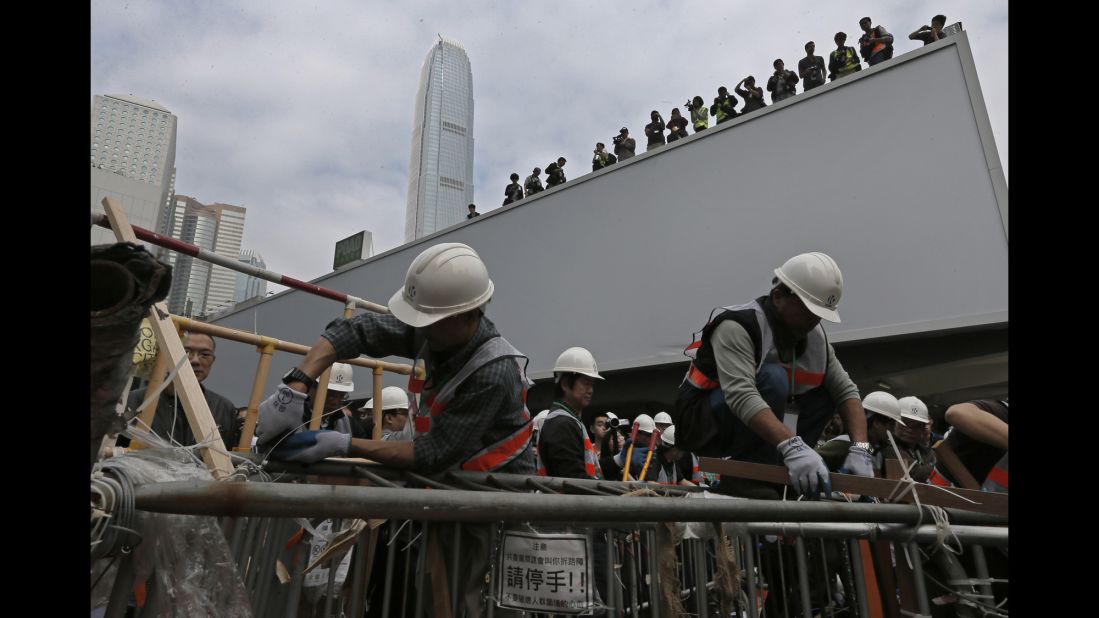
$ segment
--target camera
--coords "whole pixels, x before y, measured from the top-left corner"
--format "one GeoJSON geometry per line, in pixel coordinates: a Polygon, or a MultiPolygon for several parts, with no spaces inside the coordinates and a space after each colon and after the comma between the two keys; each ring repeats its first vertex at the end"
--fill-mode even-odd
{"type": "Polygon", "coordinates": [[[684,106],[683,107],[685,108],[689,111],[693,109],[693,104],[691,99],[687,100],[684,106]]]}
{"type": "Polygon", "coordinates": [[[618,145],[622,143],[625,138],[625,136],[621,134],[620,134],[613,137],[612,138],[612,142],[616,145],[618,145]]]}

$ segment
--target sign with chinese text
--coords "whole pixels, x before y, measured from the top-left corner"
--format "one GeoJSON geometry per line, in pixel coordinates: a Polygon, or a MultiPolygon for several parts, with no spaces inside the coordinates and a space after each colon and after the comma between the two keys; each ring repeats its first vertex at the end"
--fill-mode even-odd
{"type": "Polygon", "coordinates": [[[499,550],[497,574],[497,605],[501,607],[559,614],[578,614],[587,612],[596,606],[593,577],[594,569],[591,560],[591,539],[583,534],[504,531],[499,550]]]}

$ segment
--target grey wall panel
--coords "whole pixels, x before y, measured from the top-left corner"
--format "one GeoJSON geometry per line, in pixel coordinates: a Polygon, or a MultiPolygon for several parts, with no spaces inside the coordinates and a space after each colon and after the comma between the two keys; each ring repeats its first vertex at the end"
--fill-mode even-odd
{"type": "MultiPolygon", "coordinates": [[[[576,178],[563,187],[379,255],[363,264],[323,278],[316,283],[384,303],[400,285],[411,259],[436,242],[466,242],[481,252],[497,288],[488,312],[507,338],[530,356],[533,377],[547,376],[559,351],[574,344],[591,349],[603,370],[682,361],[682,350],[713,307],[747,301],[768,291],[773,269],[800,251],[824,251],[837,259],[846,280],[840,311],[844,323],[827,327],[835,342],[1007,322],[1008,282],[1007,237],[994,185],[1005,183],[998,167],[990,173],[978,125],[989,122],[984,108],[974,108],[962,64],[972,62],[968,48],[948,39],[847,78],[594,174],[583,175],[587,161],[571,161],[565,170],[576,178]]],[[[293,290],[223,317],[218,324],[252,330],[254,318],[262,333],[311,345],[328,320],[340,314],[340,306],[293,290]]],[[[246,347],[227,345],[208,384],[242,403],[254,371],[254,355],[246,347]]],[[[287,356],[274,364],[280,375],[293,361],[287,356]]]]}

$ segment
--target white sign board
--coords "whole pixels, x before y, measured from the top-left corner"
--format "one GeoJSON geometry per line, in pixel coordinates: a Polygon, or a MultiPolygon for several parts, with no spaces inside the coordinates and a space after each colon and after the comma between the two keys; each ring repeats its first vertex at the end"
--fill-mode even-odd
{"type": "Polygon", "coordinates": [[[497,576],[497,603],[499,607],[559,614],[577,614],[589,612],[596,606],[593,576],[594,570],[591,558],[591,541],[585,534],[520,532],[504,531],[499,550],[497,576]]]}

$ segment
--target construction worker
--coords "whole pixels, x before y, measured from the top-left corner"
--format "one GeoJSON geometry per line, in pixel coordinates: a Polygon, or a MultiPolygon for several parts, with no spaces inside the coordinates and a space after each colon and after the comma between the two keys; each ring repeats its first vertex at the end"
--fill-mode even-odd
{"type": "Polygon", "coordinates": [[[654,457],[659,458],[660,468],[658,482],[668,484],[694,486],[704,483],[704,478],[700,470],[698,457],[677,447],[675,440],[675,428],[673,424],[660,432],[660,444],[654,457]]]}
{"type": "Polygon", "coordinates": [[[673,424],[671,416],[667,412],[661,411],[656,414],[654,418],[654,422],[657,429],[662,433],[673,424]]]}
{"type": "MultiPolygon", "coordinates": [[[[381,440],[411,440],[415,437],[414,424],[408,422],[409,416],[410,402],[408,394],[404,389],[396,386],[389,386],[382,389],[382,407],[381,440]]],[[[372,416],[374,399],[369,399],[361,410],[364,416],[372,416]]]]}
{"type": "Polygon", "coordinates": [[[710,108],[710,112],[716,119],[716,124],[720,124],[737,116],[735,106],[739,103],[735,96],[730,95],[726,87],[721,85],[718,90],[718,94],[710,108]]]}
{"type": "Polygon", "coordinates": [[[837,32],[834,37],[834,41],[838,49],[831,51],[828,64],[829,78],[832,82],[840,78],[861,70],[861,65],[856,50],[852,47],[845,46],[847,35],[843,32],[837,32]]]}
{"type": "MultiPolygon", "coordinates": [[[[342,363],[334,363],[329,374],[329,381],[322,410],[321,429],[333,430],[346,434],[364,438],[369,437],[359,419],[355,418],[349,406],[348,394],[354,390],[353,369],[350,364],[342,363]]],[[[306,406],[310,413],[302,421],[308,421],[311,414],[311,406],[306,406]]]]}
{"type": "Polygon", "coordinates": [[[524,187],[526,194],[528,197],[544,190],[542,183],[539,177],[542,171],[540,167],[535,167],[532,172],[533,173],[524,180],[524,187]]]}
{"type": "MultiPolygon", "coordinates": [[[[837,407],[853,442],[843,465],[857,475],[872,476],[865,415],[857,390],[840,363],[820,324],[821,319],[839,323],[837,308],[843,289],[843,278],[837,263],[825,253],[806,253],[792,257],[775,270],[770,293],[743,305],[725,307],[703,327],[700,338],[685,350],[693,359],[679,389],[673,419],[677,428],[677,441],[694,453],[767,464],[785,464],[796,492],[811,499],[831,493],[829,473],[823,460],[812,448],[837,407]]],[[[719,491],[743,495],[742,491],[761,497],[781,498],[781,489],[735,479],[722,479],[719,491]]]]}
{"type": "MultiPolygon", "coordinates": [[[[492,322],[484,314],[495,288],[483,261],[476,251],[462,243],[440,243],[427,248],[411,262],[402,287],[388,300],[389,314],[369,312],[332,321],[298,366],[286,373],[278,390],[261,404],[257,429],[259,450],[279,459],[311,464],[329,457],[360,457],[393,467],[431,474],[450,469],[531,474],[536,470],[531,445],[531,416],[526,406],[526,390],[532,383],[525,375],[525,356],[501,336],[492,322]],[[409,385],[416,436],[414,441],[357,439],[334,431],[299,431],[283,438],[299,425],[306,396],[316,385],[316,376],[335,361],[364,354],[377,358],[398,356],[415,359],[409,385]]],[[[457,541],[467,558],[459,577],[460,601],[467,615],[482,615],[482,592],[491,547],[491,526],[464,525],[457,541]]],[[[443,551],[452,551],[448,535],[443,535],[443,551]]]]}
{"type": "Polygon", "coordinates": [[[539,433],[538,446],[540,465],[539,474],[545,476],[594,479],[601,478],[598,457],[581,417],[583,410],[591,404],[595,381],[605,379],[598,373],[594,356],[583,347],[570,347],[560,354],[554,366],[554,400],[539,433]]]}
{"type": "Polygon", "coordinates": [[[694,98],[686,103],[685,107],[690,111],[691,121],[695,134],[708,128],[708,111],[701,96],[696,95],[694,98]]]}
{"type": "Polygon", "coordinates": [[[565,157],[559,157],[555,162],[551,162],[546,168],[546,172],[548,176],[547,181],[547,188],[551,188],[558,185],[566,183],[566,179],[563,168],[566,162],[565,157]]]}
{"type": "MultiPolygon", "coordinates": [[[[946,412],[946,420],[951,426],[943,442],[950,447],[978,485],[987,491],[1008,492],[1008,399],[999,400],[974,400],[950,406],[946,412]]],[[[941,486],[960,485],[959,481],[940,458],[928,482],[941,486]]]]}
{"type": "MultiPolygon", "coordinates": [[[[877,476],[882,476],[884,456],[890,448],[888,434],[896,436],[897,428],[902,421],[901,409],[897,399],[892,395],[883,391],[874,391],[865,396],[862,401],[862,406],[866,413],[866,422],[867,440],[866,449],[871,453],[871,464],[877,476]]],[[[824,459],[830,470],[850,473],[843,467],[851,447],[851,437],[846,434],[840,434],[815,450],[824,459]]]]}
{"type": "MultiPolygon", "coordinates": [[[[629,478],[635,480],[657,481],[659,476],[659,466],[648,455],[652,442],[653,434],[656,429],[654,419],[646,414],[640,414],[634,419],[634,423],[637,427],[636,438],[632,443],[627,442],[619,453],[615,455],[614,460],[620,475],[626,464],[627,456],[629,459],[629,478]],[[645,470],[646,458],[649,460],[649,467],[645,470]],[[643,480],[641,474],[644,469],[645,473],[643,480]]],[[[619,481],[622,476],[618,476],[619,481]]]]}
{"type": "Polygon", "coordinates": [[[859,40],[859,49],[861,57],[872,67],[879,63],[892,58],[894,37],[881,25],[872,27],[871,17],[863,17],[858,24],[864,33],[859,40]]]}
{"type": "MultiPolygon", "coordinates": [[[[926,482],[934,466],[934,453],[930,448],[930,417],[926,404],[916,397],[908,396],[898,400],[902,418],[897,424],[896,443],[907,469],[913,462],[916,462],[909,471],[909,476],[919,482],[926,482]]],[[[896,458],[891,448],[886,451],[886,458],[896,458]]]]}
{"type": "Polygon", "coordinates": [[[363,353],[379,358],[392,355],[416,359],[416,366],[427,374],[410,376],[409,390],[416,397],[414,442],[352,439],[334,432],[301,432],[283,442],[273,455],[293,461],[314,462],[331,456],[357,456],[427,474],[453,468],[529,473],[535,470],[529,445],[530,415],[524,403],[528,383],[521,360],[526,358],[500,335],[483,310],[495,290],[481,257],[469,245],[442,242],[427,249],[413,260],[402,286],[389,301],[390,315],[370,312],[332,321],[298,367],[292,369],[283,378],[283,385],[261,405],[258,432],[260,449],[298,424],[285,419],[316,385],[316,375],[338,358],[351,358],[363,353]]]}

